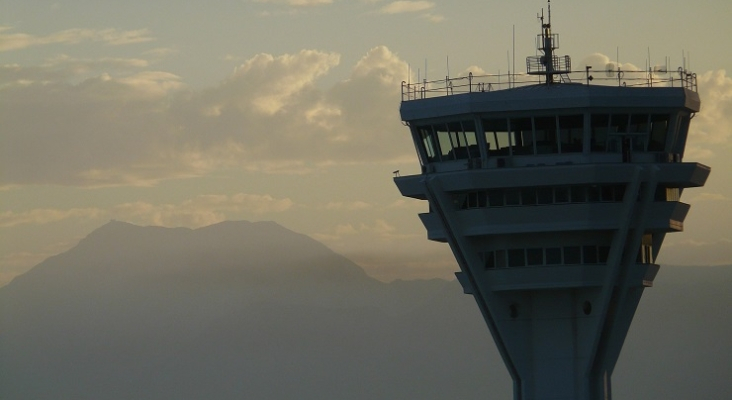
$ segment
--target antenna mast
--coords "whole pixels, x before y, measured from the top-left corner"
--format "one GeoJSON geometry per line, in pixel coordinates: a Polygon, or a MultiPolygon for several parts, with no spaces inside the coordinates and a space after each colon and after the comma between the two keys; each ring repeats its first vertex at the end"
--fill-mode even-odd
{"type": "Polygon", "coordinates": [[[551,1],[549,0],[547,9],[548,13],[546,23],[543,8],[540,15],[537,15],[541,23],[541,33],[537,38],[537,49],[543,53],[541,56],[527,57],[527,73],[533,75],[544,75],[546,80],[546,84],[550,84],[554,83],[554,75],[571,73],[571,59],[567,56],[559,57],[554,55],[554,50],[558,48],[558,35],[551,32],[551,1]]]}
{"type": "Polygon", "coordinates": [[[544,24],[543,9],[542,12],[542,32],[544,59],[544,64],[546,68],[546,83],[549,84],[553,83],[553,75],[554,71],[553,58],[553,47],[551,31],[551,9],[550,0],[548,0],[548,23],[544,24]]]}

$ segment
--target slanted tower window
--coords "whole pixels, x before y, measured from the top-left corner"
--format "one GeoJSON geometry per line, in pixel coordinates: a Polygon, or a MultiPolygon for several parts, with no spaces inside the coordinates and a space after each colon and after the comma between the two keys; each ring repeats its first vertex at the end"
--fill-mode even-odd
{"type": "Polygon", "coordinates": [[[563,153],[581,153],[583,149],[583,139],[584,131],[583,127],[584,123],[584,116],[580,114],[578,115],[560,116],[558,117],[559,125],[560,151],[563,153]]]}

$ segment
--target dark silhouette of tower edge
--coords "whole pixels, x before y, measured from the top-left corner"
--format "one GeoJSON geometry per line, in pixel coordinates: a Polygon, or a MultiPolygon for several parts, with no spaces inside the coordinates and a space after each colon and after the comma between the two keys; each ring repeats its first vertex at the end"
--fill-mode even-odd
{"type": "Polygon", "coordinates": [[[472,76],[402,84],[401,117],[410,130],[422,170],[421,174],[393,178],[403,196],[428,201],[429,211],[419,215],[430,240],[449,243],[461,270],[456,274],[465,292],[475,298],[513,381],[515,400],[611,400],[610,379],[643,290],[651,286],[660,266],[654,263],[667,233],[682,231],[689,205],[679,201],[685,188],[703,186],[711,169],[699,163],[682,161],[690,122],[700,107],[695,74],[681,68],[670,74],[666,68],[650,68],[646,71],[624,71],[612,64],[593,78],[590,66],[573,72],[569,56],[557,56],[558,35],[551,32],[551,9],[546,24],[541,14],[542,29],[536,44],[542,55],[526,57],[527,74],[472,76]]]}

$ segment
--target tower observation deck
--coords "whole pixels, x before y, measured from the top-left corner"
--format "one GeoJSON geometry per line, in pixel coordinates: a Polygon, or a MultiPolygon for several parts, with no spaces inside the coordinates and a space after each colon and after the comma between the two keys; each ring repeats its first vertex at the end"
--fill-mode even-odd
{"type": "Polygon", "coordinates": [[[394,177],[395,183],[404,196],[428,201],[429,211],[419,215],[430,240],[449,243],[460,269],[456,274],[466,294],[473,295],[513,380],[515,400],[607,400],[611,398],[610,379],[643,290],[651,286],[659,267],[655,262],[667,233],[680,232],[690,206],[679,200],[685,188],[703,186],[711,170],[703,164],[683,161],[689,123],[700,107],[695,75],[680,68],[677,74],[661,75],[656,71],[609,71],[604,79],[592,79],[589,68],[572,72],[569,57],[554,56],[558,38],[543,20],[538,42],[544,55],[527,58],[527,75],[468,77],[402,85],[401,117],[411,131],[422,172],[418,175],[394,177]]]}

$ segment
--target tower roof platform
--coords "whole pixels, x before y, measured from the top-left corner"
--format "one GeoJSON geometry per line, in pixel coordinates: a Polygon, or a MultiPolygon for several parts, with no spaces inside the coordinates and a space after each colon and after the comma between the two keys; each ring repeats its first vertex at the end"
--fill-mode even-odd
{"type": "Polygon", "coordinates": [[[576,83],[557,83],[555,84],[535,84],[488,91],[466,91],[438,96],[426,96],[422,98],[403,97],[400,110],[402,119],[406,121],[481,113],[501,112],[505,113],[527,111],[537,112],[566,109],[607,108],[665,108],[684,109],[690,112],[698,112],[700,108],[700,100],[698,94],[693,88],[682,86],[611,86],[576,83]]]}

